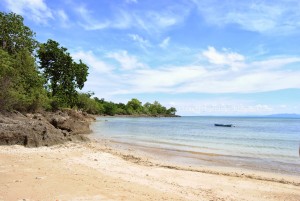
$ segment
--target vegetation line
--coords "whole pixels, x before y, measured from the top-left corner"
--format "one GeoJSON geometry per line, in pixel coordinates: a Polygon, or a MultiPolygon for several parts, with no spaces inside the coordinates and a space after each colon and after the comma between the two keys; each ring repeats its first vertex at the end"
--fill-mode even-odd
{"type": "Polygon", "coordinates": [[[85,93],[79,93],[87,79],[89,67],[81,60],[75,62],[66,48],[61,46],[58,42],[50,39],[45,43],[39,43],[35,38],[35,34],[30,28],[23,24],[23,17],[14,13],[8,13],[0,12],[0,111],[9,111],[16,110],[22,112],[34,112],[42,110],[55,111],[64,108],[69,108],[78,109],[93,114],[106,115],[110,115],[163,116],[175,116],[176,110],[174,107],[167,109],[158,102],[142,104],[138,99],[134,98],[126,103],[115,103],[94,97],[93,92],[85,93]]]}

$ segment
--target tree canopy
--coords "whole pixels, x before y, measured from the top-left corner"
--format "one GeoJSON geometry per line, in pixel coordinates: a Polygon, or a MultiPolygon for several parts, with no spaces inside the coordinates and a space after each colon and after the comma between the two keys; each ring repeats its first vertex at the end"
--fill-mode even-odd
{"type": "Polygon", "coordinates": [[[2,49],[6,51],[10,54],[13,54],[20,51],[20,50],[27,49],[31,54],[37,45],[37,41],[34,39],[35,35],[35,33],[28,27],[23,24],[23,17],[14,13],[6,13],[0,12],[0,25],[1,29],[0,34],[0,42],[2,49]]]}
{"type": "Polygon", "coordinates": [[[87,79],[88,71],[88,66],[80,60],[79,63],[74,62],[72,58],[65,47],[60,47],[59,43],[53,40],[49,39],[46,43],[41,44],[37,52],[38,52],[39,63],[40,65],[39,67],[42,71],[45,78],[47,82],[46,84],[53,97],[57,97],[61,102],[66,103],[71,106],[75,106],[77,97],[77,93],[76,89],[81,89],[84,87],[84,83],[87,79]]]}
{"type": "Polygon", "coordinates": [[[149,116],[174,116],[177,110],[172,107],[168,109],[158,102],[141,104],[143,103],[134,97],[126,103],[115,103],[94,97],[92,92],[84,93],[80,93],[76,90],[81,90],[87,80],[88,72],[88,66],[81,60],[75,62],[66,48],[61,46],[58,42],[50,39],[45,43],[38,43],[35,38],[35,33],[23,23],[23,17],[14,13],[6,13],[0,12],[0,111],[7,110],[29,111],[34,112],[38,110],[54,110],[64,108],[76,108],[93,114],[108,115],[126,115],[149,116]]]}
{"type": "MultiPolygon", "coordinates": [[[[115,103],[106,101],[103,99],[99,99],[95,96],[94,101],[97,102],[97,103],[95,108],[92,113],[97,114],[114,116],[115,115],[125,115],[146,116],[176,116],[176,108],[172,107],[168,109],[160,104],[158,101],[154,101],[154,103],[150,103],[148,102],[143,105],[142,104],[138,99],[134,98],[128,101],[127,104],[121,103],[115,103]]],[[[80,96],[85,96],[85,94],[80,94],[80,96]]],[[[90,109],[92,107],[85,107],[90,109]]]]}
{"type": "Polygon", "coordinates": [[[34,37],[35,33],[23,24],[23,17],[13,13],[7,13],[0,12],[0,45],[1,43],[0,54],[1,58],[0,65],[0,102],[2,106],[1,109],[33,110],[39,109],[38,103],[41,102],[45,95],[43,87],[43,81],[36,67],[34,58],[32,54],[37,44],[37,42],[34,37]]]}

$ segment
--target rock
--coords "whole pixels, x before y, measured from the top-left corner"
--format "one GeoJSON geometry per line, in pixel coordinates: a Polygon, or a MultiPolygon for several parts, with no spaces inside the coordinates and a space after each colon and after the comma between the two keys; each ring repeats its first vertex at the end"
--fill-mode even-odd
{"type": "Polygon", "coordinates": [[[71,134],[87,134],[91,132],[91,131],[89,127],[90,122],[95,120],[92,116],[88,116],[88,114],[84,114],[73,110],[65,110],[63,114],[61,111],[53,114],[48,117],[49,122],[55,127],[68,132],[71,134]]]}
{"type": "Polygon", "coordinates": [[[90,123],[93,119],[93,117],[83,113],[71,110],[67,110],[65,111],[61,111],[54,113],[46,112],[39,114],[28,114],[24,115],[18,112],[4,113],[0,113],[0,145],[12,145],[16,144],[23,145],[27,147],[49,146],[75,140],[86,141],[89,139],[81,134],[86,134],[91,132],[89,127],[90,123]]]}

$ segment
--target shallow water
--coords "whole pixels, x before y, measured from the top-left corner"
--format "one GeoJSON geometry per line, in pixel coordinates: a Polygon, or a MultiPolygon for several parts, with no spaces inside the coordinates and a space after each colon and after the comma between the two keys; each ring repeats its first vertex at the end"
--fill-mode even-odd
{"type": "Polygon", "coordinates": [[[300,175],[300,159],[299,154],[300,132],[300,119],[282,118],[234,117],[191,117],[169,118],[147,118],[99,117],[92,128],[96,137],[111,139],[116,141],[130,143],[146,147],[154,147],[164,150],[175,151],[178,156],[177,159],[173,157],[173,160],[180,160],[194,165],[198,163],[194,156],[189,155],[189,153],[194,155],[198,152],[203,153],[208,153],[221,155],[217,160],[224,160],[228,166],[246,166],[255,169],[295,174],[300,175]],[[215,127],[214,123],[233,124],[235,127],[215,127]]]}

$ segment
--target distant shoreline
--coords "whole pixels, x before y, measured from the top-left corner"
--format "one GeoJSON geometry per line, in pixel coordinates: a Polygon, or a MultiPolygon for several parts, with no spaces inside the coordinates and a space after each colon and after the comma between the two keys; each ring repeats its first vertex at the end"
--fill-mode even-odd
{"type": "Polygon", "coordinates": [[[110,115],[98,115],[96,116],[103,117],[127,117],[131,118],[129,117],[136,118],[142,117],[149,118],[167,118],[171,117],[169,118],[182,117],[179,115],[146,115],[142,114],[140,115],[112,115],[114,116],[110,115]]]}

